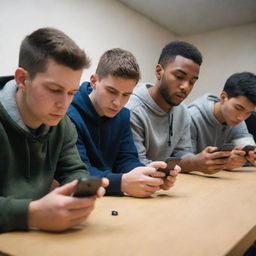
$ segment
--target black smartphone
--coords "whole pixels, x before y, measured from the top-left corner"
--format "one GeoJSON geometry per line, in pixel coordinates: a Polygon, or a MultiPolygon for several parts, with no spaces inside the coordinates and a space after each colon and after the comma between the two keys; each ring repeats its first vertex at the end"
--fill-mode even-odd
{"type": "Polygon", "coordinates": [[[99,188],[102,184],[102,179],[98,177],[89,177],[87,178],[82,178],[78,179],[78,182],[74,190],[73,195],[75,197],[86,197],[96,195],[99,188]]]}
{"type": "MultiPolygon", "coordinates": [[[[223,144],[223,145],[219,147],[214,151],[213,150],[213,154],[214,152],[227,151],[232,151],[234,149],[235,145],[233,144],[223,144]]],[[[229,158],[229,156],[225,156],[225,157],[214,158],[217,159],[222,159],[229,158]]]]}
{"type": "Polygon", "coordinates": [[[231,144],[223,144],[223,145],[217,148],[214,152],[225,151],[232,151],[234,149],[235,145],[231,144]]]}
{"type": "Polygon", "coordinates": [[[165,179],[169,174],[170,176],[170,170],[173,170],[176,165],[180,165],[179,164],[181,160],[179,157],[172,157],[168,158],[165,162],[167,163],[167,167],[163,169],[161,168],[156,171],[159,171],[165,173],[165,179]]]}
{"type": "Polygon", "coordinates": [[[243,147],[242,150],[246,152],[245,156],[247,156],[250,150],[251,151],[252,151],[256,149],[256,146],[251,145],[247,145],[243,147]]]}

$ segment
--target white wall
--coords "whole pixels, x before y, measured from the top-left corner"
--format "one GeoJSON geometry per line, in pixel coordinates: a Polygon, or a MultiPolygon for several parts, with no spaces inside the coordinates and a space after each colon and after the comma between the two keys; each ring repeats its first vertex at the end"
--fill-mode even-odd
{"type": "MultiPolygon", "coordinates": [[[[82,80],[88,79],[91,73],[94,72],[100,55],[106,50],[115,47],[120,47],[131,51],[136,56],[142,71],[142,81],[155,81],[154,68],[162,48],[165,44],[172,40],[177,39],[173,34],[122,4],[114,0],[0,0],[0,75],[5,75],[12,74],[17,66],[19,46],[22,39],[36,29],[46,26],[52,26],[62,30],[73,38],[88,54],[91,57],[92,65],[90,69],[85,71],[82,80]]],[[[251,71],[256,73],[256,23],[224,29],[197,35],[177,38],[183,40],[186,40],[196,45],[202,53],[204,58],[203,64],[201,68],[200,77],[191,94],[186,101],[188,103],[195,98],[207,92],[218,94],[222,88],[226,79],[234,72],[247,71],[251,71]]]]}
{"type": "Polygon", "coordinates": [[[185,102],[187,103],[205,93],[210,92],[219,95],[227,78],[232,74],[236,72],[250,71],[251,72],[256,73],[256,23],[252,23],[246,25],[229,28],[187,37],[180,37],[179,39],[188,41],[197,46],[202,53],[204,60],[201,69],[199,81],[195,85],[194,89],[185,102]]]}
{"type": "Polygon", "coordinates": [[[154,66],[158,59],[161,50],[164,45],[175,38],[171,33],[118,2],[114,0],[10,0],[0,0],[0,8],[1,12],[0,19],[0,75],[7,75],[12,74],[17,66],[19,46],[24,37],[40,27],[52,26],[62,30],[71,37],[85,50],[92,60],[92,65],[90,69],[84,72],[83,79],[88,79],[91,73],[95,71],[99,57],[104,51],[114,47],[120,47],[131,51],[136,57],[142,70],[142,80],[147,81],[154,81],[154,66]]]}

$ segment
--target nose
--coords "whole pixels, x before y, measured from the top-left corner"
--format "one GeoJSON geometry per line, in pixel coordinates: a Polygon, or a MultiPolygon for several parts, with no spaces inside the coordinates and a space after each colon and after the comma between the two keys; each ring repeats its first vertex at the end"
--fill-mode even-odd
{"type": "Polygon", "coordinates": [[[180,86],[181,89],[185,91],[189,91],[190,89],[190,82],[188,81],[183,81],[181,85],[180,86]]]}
{"type": "Polygon", "coordinates": [[[121,98],[122,97],[118,96],[114,98],[113,102],[114,106],[119,107],[121,104],[121,98]]]}
{"type": "Polygon", "coordinates": [[[62,94],[58,99],[57,103],[56,104],[59,109],[67,109],[69,106],[71,102],[72,98],[67,94],[62,94]]]}
{"type": "Polygon", "coordinates": [[[245,113],[240,113],[237,115],[237,119],[240,123],[241,122],[245,120],[249,117],[249,114],[245,113]]]}

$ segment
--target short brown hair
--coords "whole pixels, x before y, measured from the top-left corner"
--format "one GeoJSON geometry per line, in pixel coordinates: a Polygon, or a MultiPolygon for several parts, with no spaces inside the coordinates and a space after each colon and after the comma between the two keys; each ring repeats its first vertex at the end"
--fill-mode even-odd
{"type": "Polygon", "coordinates": [[[38,72],[42,72],[46,70],[49,59],[52,59],[58,63],[69,67],[74,70],[83,69],[89,67],[90,61],[83,50],[79,48],[75,42],[69,37],[61,31],[50,27],[46,27],[37,30],[25,37],[21,44],[20,48],[19,59],[19,66],[27,70],[32,79],[38,72]]]}
{"type": "Polygon", "coordinates": [[[139,66],[134,56],[131,52],[118,48],[113,48],[113,49],[106,51],[101,57],[98,64],[96,71],[96,73],[99,77],[99,79],[101,79],[108,76],[109,75],[116,77],[120,77],[128,79],[133,79],[137,81],[135,82],[138,82],[140,78],[140,71],[139,66]]]}

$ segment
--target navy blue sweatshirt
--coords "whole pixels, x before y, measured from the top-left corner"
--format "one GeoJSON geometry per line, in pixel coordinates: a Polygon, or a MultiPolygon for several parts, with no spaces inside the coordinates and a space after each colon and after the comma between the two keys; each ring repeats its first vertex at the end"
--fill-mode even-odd
{"type": "Polygon", "coordinates": [[[77,148],[83,161],[89,168],[89,172],[94,176],[106,177],[109,179],[110,183],[106,190],[107,194],[122,194],[121,189],[121,178],[123,173],[126,173],[139,166],[143,166],[143,164],[139,162],[137,151],[134,143],[130,126],[130,113],[128,109],[124,108],[113,118],[105,117],[107,116],[100,117],[97,113],[88,95],[92,90],[89,82],[84,82],[80,87],[73,100],[73,101],[68,110],[68,114],[69,116],[76,126],[78,134],[77,148]]]}

